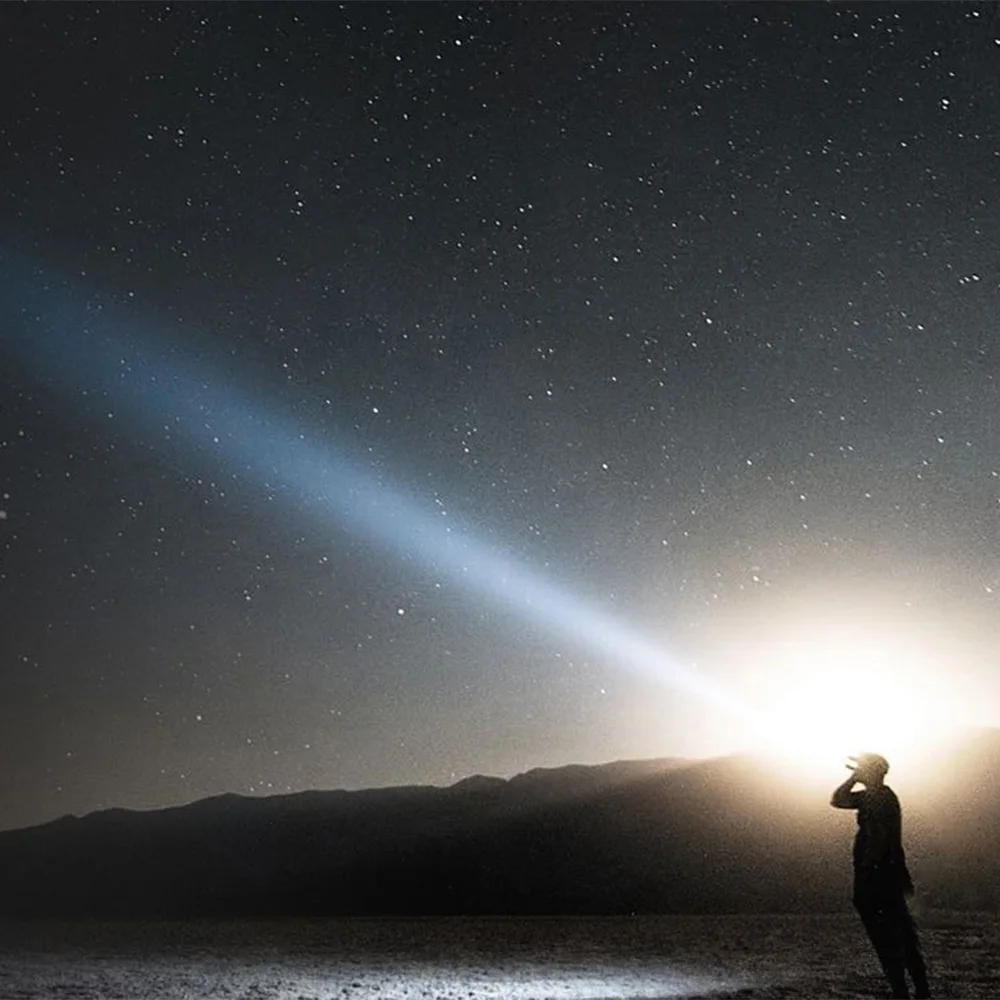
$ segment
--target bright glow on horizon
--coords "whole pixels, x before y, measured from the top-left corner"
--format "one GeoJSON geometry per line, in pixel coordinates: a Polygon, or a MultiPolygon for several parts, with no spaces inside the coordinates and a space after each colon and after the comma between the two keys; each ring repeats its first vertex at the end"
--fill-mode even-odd
{"type": "Polygon", "coordinates": [[[972,713],[954,679],[947,676],[935,647],[907,629],[884,622],[861,624],[833,616],[824,626],[809,620],[788,626],[780,641],[754,649],[747,673],[757,677],[752,704],[756,706],[762,723],[755,725],[751,739],[760,752],[810,773],[821,767],[830,774],[843,765],[847,756],[865,752],[881,753],[892,762],[903,761],[908,769],[925,763],[943,748],[972,713]]]}

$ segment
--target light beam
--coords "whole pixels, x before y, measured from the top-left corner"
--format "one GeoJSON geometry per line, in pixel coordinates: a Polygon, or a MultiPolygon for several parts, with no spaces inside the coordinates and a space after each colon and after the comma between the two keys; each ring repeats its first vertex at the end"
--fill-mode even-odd
{"type": "Polygon", "coordinates": [[[226,470],[252,488],[280,495],[324,528],[345,528],[400,558],[414,560],[564,639],[603,655],[632,672],[679,689],[745,720],[747,710],[720,685],[667,653],[662,646],[608,611],[569,592],[513,557],[486,543],[433,507],[385,482],[301,420],[264,403],[261,395],[235,383],[233,375],[196,358],[194,354],[95,308],[83,306],[63,287],[27,272],[14,276],[7,265],[0,280],[0,343],[6,353],[71,393],[98,401],[187,462],[193,459],[226,470]]]}

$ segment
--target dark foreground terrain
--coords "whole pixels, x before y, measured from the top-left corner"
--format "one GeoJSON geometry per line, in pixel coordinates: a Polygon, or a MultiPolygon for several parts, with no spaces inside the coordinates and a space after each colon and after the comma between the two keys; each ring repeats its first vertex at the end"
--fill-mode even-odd
{"type": "MultiPolygon", "coordinates": [[[[486,1000],[637,1000],[641,998],[856,998],[885,996],[875,965],[855,920],[845,915],[752,917],[480,918],[303,921],[18,923],[0,925],[0,995],[6,1000],[404,1000],[486,1000]]],[[[994,917],[937,913],[922,917],[925,943],[938,999],[1000,997],[1000,922],[994,917]]]]}

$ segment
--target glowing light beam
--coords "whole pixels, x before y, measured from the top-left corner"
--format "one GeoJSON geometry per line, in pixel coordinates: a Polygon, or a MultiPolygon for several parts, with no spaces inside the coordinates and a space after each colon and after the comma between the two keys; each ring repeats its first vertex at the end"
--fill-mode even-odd
{"type": "Polygon", "coordinates": [[[729,692],[693,667],[684,664],[621,619],[567,591],[514,558],[477,538],[475,533],[384,481],[302,421],[264,404],[262,394],[236,384],[232,374],[198,361],[193,354],[110,316],[98,307],[82,305],[63,287],[31,273],[13,274],[8,264],[0,277],[0,344],[7,353],[91,406],[97,402],[118,416],[126,416],[134,430],[190,462],[194,458],[284,498],[323,527],[346,528],[400,558],[414,560],[570,642],[592,649],[632,672],[672,686],[744,719],[748,711],[729,692]]]}

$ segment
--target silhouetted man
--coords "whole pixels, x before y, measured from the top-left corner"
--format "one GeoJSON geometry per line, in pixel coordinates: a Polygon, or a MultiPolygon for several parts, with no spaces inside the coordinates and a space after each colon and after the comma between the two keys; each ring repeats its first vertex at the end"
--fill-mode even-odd
{"type": "Polygon", "coordinates": [[[889,982],[893,998],[909,998],[906,971],[912,979],[915,998],[930,998],[927,975],[916,928],[906,901],[914,890],[906,865],[901,835],[901,811],[897,795],[883,782],[890,764],[878,754],[864,754],[847,764],[853,774],[832,793],[831,805],[836,808],[857,810],[858,827],[853,850],[854,872],[853,901],[889,982]],[[856,785],[864,786],[861,791],[854,791],[856,785]]]}

